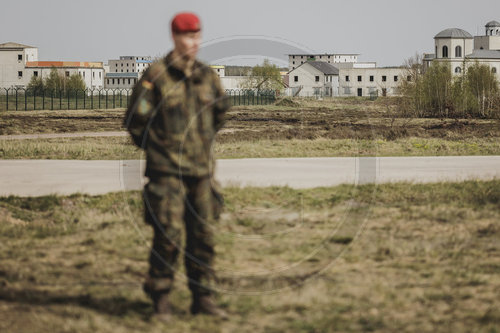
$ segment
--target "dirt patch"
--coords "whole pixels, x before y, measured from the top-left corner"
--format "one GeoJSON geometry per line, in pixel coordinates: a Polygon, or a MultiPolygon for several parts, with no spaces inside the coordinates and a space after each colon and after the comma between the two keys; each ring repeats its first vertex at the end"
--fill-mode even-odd
{"type": "Polygon", "coordinates": [[[279,100],[274,104],[277,106],[286,106],[297,107],[301,105],[297,102],[292,100],[293,99],[288,98],[284,98],[280,100],[279,100]]]}

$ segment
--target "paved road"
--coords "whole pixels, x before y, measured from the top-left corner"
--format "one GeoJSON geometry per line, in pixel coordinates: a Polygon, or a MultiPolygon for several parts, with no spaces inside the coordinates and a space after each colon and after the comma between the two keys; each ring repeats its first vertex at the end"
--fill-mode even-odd
{"type": "MultiPolygon", "coordinates": [[[[469,179],[485,179],[500,178],[500,156],[461,156],[457,157],[378,157],[356,158],[294,158],[218,160],[216,178],[225,186],[231,185],[240,186],[282,186],[286,185],[296,188],[303,188],[323,186],[332,186],[344,183],[352,184],[395,182],[400,181],[423,182],[454,181],[469,179]]],[[[144,162],[135,160],[125,161],[40,160],[0,160],[0,196],[10,195],[35,196],[55,193],[60,194],[69,194],[77,192],[96,194],[125,190],[140,189],[145,180],[143,174],[144,162]]]]}

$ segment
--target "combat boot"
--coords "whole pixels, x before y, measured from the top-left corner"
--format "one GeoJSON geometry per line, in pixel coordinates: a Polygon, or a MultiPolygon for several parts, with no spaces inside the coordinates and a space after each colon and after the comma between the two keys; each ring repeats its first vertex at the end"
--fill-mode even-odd
{"type": "Polygon", "coordinates": [[[145,292],[153,302],[154,312],[154,318],[155,318],[163,322],[168,322],[172,320],[173,314],[172,307],[169,301],[168,296],[170,289],[163,289],[157,290],[158,284],[154,279],[148,278],[143,286],[144,293],[145,292]]]}
{"type": "Polygon", "coordinates": [[[159,320],[163,322],[170,322],[173,318],[173,314],[172,307],[169,301],[167,292],[162,294],[153,294],[151,297],[153,301],[154,305],[154,318],[159,320]]]}
{"type": "Polygon", "coordinates": [[[213,299],[210,295],[202,295],[193,297],[193,302],[191,306],[190,310],[192,314],[205,314],[217,317],[225,320],[229,319],[229,314],[216,305],[213,299]]]}

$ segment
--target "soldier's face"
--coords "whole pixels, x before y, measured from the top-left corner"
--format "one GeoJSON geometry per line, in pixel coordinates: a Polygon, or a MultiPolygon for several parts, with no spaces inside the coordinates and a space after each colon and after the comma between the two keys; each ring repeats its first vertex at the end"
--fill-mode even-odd
{"type": "Polygon", "coordinates": [[[192,59],[196,58],[201,40],[201,32],[173,33],[173,39],[175,48],[179,54],[186,58],[192,59]]]}

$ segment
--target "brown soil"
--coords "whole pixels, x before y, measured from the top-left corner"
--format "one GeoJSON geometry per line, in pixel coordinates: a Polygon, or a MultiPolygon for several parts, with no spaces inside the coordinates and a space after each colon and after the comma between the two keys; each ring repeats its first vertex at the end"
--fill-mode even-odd
{"type": "MultiPolygon", "coordinates": [[[[500,121],[496,119],[441,119],[403,118],[391,115],[390,109],[381,105],[358,102],[358,104],[346,104],[329,106],[303,107],[272,106],[266,107],[235,107],[228,113],[228,121],[218,140],[222,142],[227,141],[244,141],[262,139],[313,139],[317,138],[342,139],[369,139],[378,138],[390,140],[408,137],[437,138],[453,139],[498,137],[500,133],[500,121]]],[[[0,135],[43,133],[54,133],[112,131],[124,131],[122,124],[124,110],[90,111],[24,111],[3,113],[0,117],[0,135]]]]}

